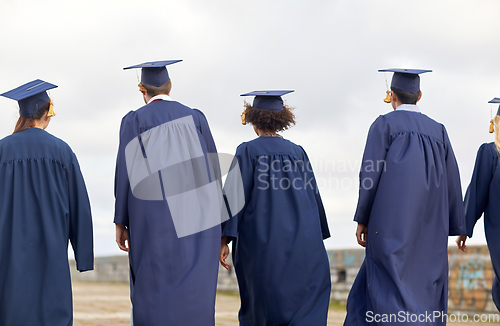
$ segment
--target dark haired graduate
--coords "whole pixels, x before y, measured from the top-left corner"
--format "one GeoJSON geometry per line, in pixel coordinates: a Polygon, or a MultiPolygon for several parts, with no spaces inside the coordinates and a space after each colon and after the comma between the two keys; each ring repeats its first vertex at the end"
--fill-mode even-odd
{"type": "MultiPolygon", "coordinates": [[[[475,224],[480,217],[484,214],[484,225],[486,238],[491,259],[495,274],[492,287],[492,298],[498,310],[500,310],[500,283],[499,279],[500,267],[500,239],[498,235],[500,234],[500,214],[496,206],[500,198],[500,170],[499,166],[500,154],[500,106],[496,115],[490,122],[490,133],[495,132],[495,138],[494,142],[482,144],[478,150],[474,169],[471,181],[468,187],[464,201],[467,233],[457,238],[457,246],[465,252],[465,244],[467,236],[472,237],[475,224]]],[[[495,98],[488,103],[500,103],[500,98],[495,98]]]]}
{"type": "Polygon", "coordinates": [[[58,86],[39,80],[35,80],[1,95],[19,101],[20,115],[13,134],[0,140],[0,325],[5,326],[34,325],[41,326],[65,326],[72,325],[73,317],[71,284],[68,260],[68,240],[72,243],[78,271],[93,270],[93,237],[90,205],[85,185],[76,156],[66,143],[45,131],[51,119],[55,115],[52,102],[46,91],[58,86]]]}
{"type": "Polygon", "coordinates": [[[126,114],[122,119],[115,177],[115,210],[116,240],[120,249],[129,252],[132,320],[134,326],[162,326],[167,325],[206,326],[215,325],[215,304],[221,229],[221,210],[223,203],[220,180],[217,176],[218,161],[213,159],[217,154],[206,116],[199,110],[188,107],[170,98],[172,84],[166,66],[182,60],[166,60],[145,63],[125,68],[141,68],[141,81],[139,86],[145,105],[126,114]]]}
{"type": "MultiPolygon", "coordinates": [[[[258,137],[237,147],[234,164],[239,164],[244,192],[244,204],[242,210],[232,212],[233,217],[223,224],[220,261],[223,266],[229,268],[225,260],[229,253],[228,243],[232,241],[234,265],[238,281],[241,301],[239,320],[241,326],[288,325],[293,326],[312,325],[317,326],[326,325],[331,286],[329,263],[323,240],[330,236],[324,209],[309,160],[303,148],[285,139],[276,133],[287,129],[295,123],[294,116],[289,107],[283,103],[281,96],[292,91],[264,91],[245,94],[256,96],[252,105],[246,104],[242,119],[243,124],[251,123],[258,137]]],[[[230,187],[234,181],[229,174],[224,187],[230,208],[234,208],[230,187]]]]}
{"type": "Polygon", "coordinates": [[[354,219],[358,224],[356,235],[358,243],[366,249],[366,257],[351,289],[347,303],[347,314],[344,325],[445,325],[447,320],[436,315],[447,313],[448,285],[448,236],[465,234],[465,223],[461,187],[458,168],[451,144],[444,126],[421,113],[417,103],[421,97],[419,74],[429,70],[389,69],[384,71],[394,72],[391,88],[392,96],[388,99],[395,111],[380,116],[374,121],[369,130],[360,173],[359,199],[354,219]],[[384,162],[373,169],[374,162],[384,162]]]}

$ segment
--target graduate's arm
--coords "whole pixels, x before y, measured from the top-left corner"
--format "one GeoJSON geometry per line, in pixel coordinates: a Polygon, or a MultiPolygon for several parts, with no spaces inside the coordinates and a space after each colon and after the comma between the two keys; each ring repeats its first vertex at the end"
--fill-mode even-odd
{"type": "Polygon", "coordinates": [[[373,123],[369,130],[362,161],[359,177],[360,186],[359,189],[359,197],[354,220],[360,224],[367,226],[369,225],[369,218],[381,176],[386,168],[386,158],[390,143],[390,128],[384,116],[379,116],[373,123]]]}
{"type": "Polygon", "coordinates": [[[250,196],[254,186],[253,177],[254,169],[250,153],[245,142],[237,148],[235,156],[232,163],[224,185],[224,193],[226,196],[230,212],[231,218],[222,224],[222,237],[227,237],[227,243],[229,243],[238,237],[238,227],[240,219],[243,217],[245,210],[250,200],[250,196]]]}
{"type": "Polygon", "coordinates": [[[457,237],[456,241],[458,249],[464,252],[465,252],[466,247],[466,243],[467,235],[461,235],[457,237]]]}
{"type": "Polygon", "coordinates": [[[356,236],[358,244],[362,246],[362,247],[366,247],[366,238],[368,230],[367,226],[359,223],[358,224],[356,232],[356,236]]]}
{"type": "Polygon", "coordinates": [[[225,182],[223,191],[225,196],[230,219],[221,224],[221,245],[220,262],[223,267],[229,270],[229,264],[224,261],[229,254],[229,249],[228,244],[233,240],[233,247],[238,236],[239,226],[239,222],[242,217],[249,202],[253,187],[253,164],[245,142],[237,148],[235,156],[231,165],[225,182]]]}
{"type": "Polygon", "coordinates": [[[311,164],[307,154],[304,149],[300,146],[302,150],[303,154],[304,165],[305,171],[307,171],[309,176],[312,180],[304,180],[305,183],[310,182],[309,184],[312,186],[319,214],[321,228],[322,234],[323,239],[327,239],[331,236],[330,233],[326,215],[323,203],[320,195],[319,190],[311,164]]]}
{"type": "Polygon", "coordinates": [[[444,125],[443,128],[444,141],[446,152],[446,169],[448,193],[449,219],[449,235],[461,235],[465,234],[466,230],[463,201],[459,171],[457,162],[449,139],[444,125]]]}
{"type": "MultiPolygon", "coordinates": [[[[197,114],[199,122],[200,128],[200,132],[204,139],[207,147],[207,150],[210,155],[208,155],[208,159],[211,165],[211,169],[212,173],[211,180],[219,180],[221,188],[222,186],[222,178],[220,166],[219,157],[214,140],[209,127],[208,122],[205,116],[201,111],[197,109],[193,109],[197,114]]],[[[227,219],[227,215],[221,215],[221,222],[227,219]]],[[[224,198],[224,202],[227,202],[226,198],[224,198]]]]}
{"type": "Polygon", "coordinates": [[[125,137],[130,132],[126,122],[127,118],[130,114],[129,112],[122,120],[120,128],[120,134],[119,145],[116,162],[115,173],[114,193],[115,195],[115,204],[114,223],[123,225],[127,227],[129,223],[128,214],[128,198],[130,185],[127,171],[125,155],[126,140],[125,137]]]}
{"type": "Polygon", "coordinates": [[[68,172],[69,210],[69,238],[72,245],[77,266],[77,270],[81,272],[89,270],[93,270],[94,265],[93,242],[93,232],[91,211],[90,204],[85,184],[76,156],[72,152],[72,161],[71,166],[68,172]]]}
{"type": "Polygon", "coordinates": [[[115,224],[116,234],[116,241],[119,247],[122,251],[129,252],[128,239],[128,231],[126,227],[124,225],[120,224],[115,224]]]}
{"type": "Polygon", "coordinates": [[[199,118],[200,124],[200,131],[205,140],[207,146],[208,152],[213,153],[217,153],[217,151],[215,143],[212,135],[210,130],[208,122],[205,116],[201,111],[197,109],[192,109],[197,112],[199,118]]]}
{"type": "Polygon", "coordinates": [[[229,253],[229,248],[227,242],[227,236],[223,236],[222,238],[221,236],[221,243],[220,258],[220,262],[223,267],[227,270],[229,271],[230,265],[224,260],[228,257],[229,253]]]}
{"type": "Polygon", "coordinates": [[[478,150],[473,173],[470,184],[467,189],[464,202],[465,210],[465,215],[466,235],[472,238],[474,227],[477,221],[482,215],[486,208],[488,201],[490,184],[493,177],[493,168],[492,170],[494,156],[492,154],[487,144],[483,144],[478,150]]]}

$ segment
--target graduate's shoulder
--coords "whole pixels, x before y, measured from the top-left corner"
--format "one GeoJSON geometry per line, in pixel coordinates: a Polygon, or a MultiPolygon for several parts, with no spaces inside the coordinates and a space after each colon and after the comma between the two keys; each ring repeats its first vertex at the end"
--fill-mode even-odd
{"type": "Polygon", "coordinates": [[[135,115],[133,113],[141,115],[142,113],[151,109],[162,108],[167,108],[173,110],[179,110],[183,111],[190,112],[194,110],[188,106],[177,101],[169,100],[163,100],[155,102],[154,102],[147,104],[144,105],[134,111],[129,112],[129,114],[135,115]]]}
{"type": "Polygon", "coordinates": [[[298,145],[287,139],[276,137],[258,137],[254,139],[246,142],[241,143],[237,148],[236,153],[242,155],[240,154],[245,154],[251,156],[276,155],[288,155],[302,157],[304,152],[301,146],[298,145]]]}
{"type": "Polygon", "coordinates": [[[42,129],[38,128],[29,128],[27,129],[8,136],[0,140],[0,146],[15,145],[27,144],[28,143],[32,144],[35,146],[44,144],[71,150],[70,146],[66,142],[59,138],[42,129]]]}
{"type": "Polygon", "coordinates": [[[45,132],[45,137],[47,140],[47,142],[58,148],[60,152],[63,156],[65,158],[73,159],[73,157],[76,157],[70,145],[65,141],[60,138],[57,137],[48,132],[45,132]]]}
{"type": "Polygon", "coordinates": [[[404,110],[395,110],[390,112],[383,115],[380,115],[378,119],[383,120],[389,122],[401,122],[409,120],[415,120],[430,124],[431,125],[439,126],[443,126],[441,123],[435,120],[424,113],[404,110]]]}
{"type": "Polygon", "coordinates": [[[499,157],[499,152],[495,143],[496,142],[491,142],[487,143],[484,143],[479,147],[477,156],[499,157]]]}
{"type": "Polygon", "coordinates": [[[166,100],[161,100],[163,101],[154,102],[147,104],[135,110],[128,112],[122,119],[121,128],[141,126],[140,130],[151,128],[163,123],[180,118],[188,116],[192,116],[194,121],[197,126],[201,123],[207,123],[207,119],[201,110],[191,108],[188,106],[176,101],[166,100]]]}
{"type": "Polygon", "coordinates": [[[23,160],[26,159],[48,159],[63,163],[63,165],[67,165],[71,163],[75,157],[75,155],[71,148],[66,142],[44,130],[37,128],[29,128],[29,129],[19,132],[4,138],[0,142],[0,152],[6,154],[2,159],[10,160],[15,159],[23,160]]]}
{"type": "Polygon", "coordinates": [[[410,134],[425,136],[429,137],[440,142],[445,142],[446,127],[443,124],[431,118],[424,113],[400,110],[396,110],[384,115],[379,116],[372,125],[372,129],[376,127],[381,130],[388,130],[391,136],[410,134]]]}

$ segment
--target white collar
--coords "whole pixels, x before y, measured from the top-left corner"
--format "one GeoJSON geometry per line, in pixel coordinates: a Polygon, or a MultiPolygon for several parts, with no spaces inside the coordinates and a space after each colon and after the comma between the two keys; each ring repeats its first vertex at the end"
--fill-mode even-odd
{"type": "Polygon", "coordinates": [[[172,101],[172,100],[169,95],[164,94],[160,94],[158,95],[157,95],[153,97],[149,100],[147,104],[150,104],[152,101],[157,100],[161,100],[172,101]]]}
{"type": "Polygon", "coordinates": [[[416,105],[406,104],[402,104],[395,109],[397,110],[401,110],[415,112],[421,112],[418,106],[416,105]]]}

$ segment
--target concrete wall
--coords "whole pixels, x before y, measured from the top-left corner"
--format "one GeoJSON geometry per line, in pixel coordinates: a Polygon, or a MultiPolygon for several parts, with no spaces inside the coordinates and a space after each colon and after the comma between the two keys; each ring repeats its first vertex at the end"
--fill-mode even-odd
{"type": "Polygon", "coordinates": [[[95,258],[94,263],[94,270],[81,273],[77,271],[75,261],[71,260],[70,263],[70,269],[71,275],[74,280],[86,281],[109,282],[129,282],[129,265],[128,256],[122,255],[121,256],[99,257],[95,258]]]}
{"type": "MultiPolygon", "coordinates": [[[[449,247],[449,311],[465,311],[498,312],[491,298],[491,288],[494,275],[487,246],[468,246],[466,253],[461,252],[455,247],[449,247]]],[[[365,253],[364,249],[346,249],[344,250],[329,250],[328,255],[330,264],[332,287],[331,300],[345,303],[351,286],[364,259],[365,253]]],[[[77,272],[74,261],[69,262],[73,279],[85,281],[120,282],[129,282],[128,256],[114,256],[112,257],[99,257],[95,259],[95,271],[81,273],[77,272]]],[[[218,291],[238,292],[237,280],[233,269],[227,271],[220,266],[218,280],[218,291]]],[[[232,265],[230,256],[227,261],[232,265]]]]}
{"type": "Polygon", "coordinates": [[[351,287],[357,275],[359,269],[365,257],[365,249],[346,249],[344,250],[330,250],[327,252],[329,257],[332,287],[331,298],[330,296],[331,301],[337,301],[341,303],[346,303],[347,298],[351,287]]]}

